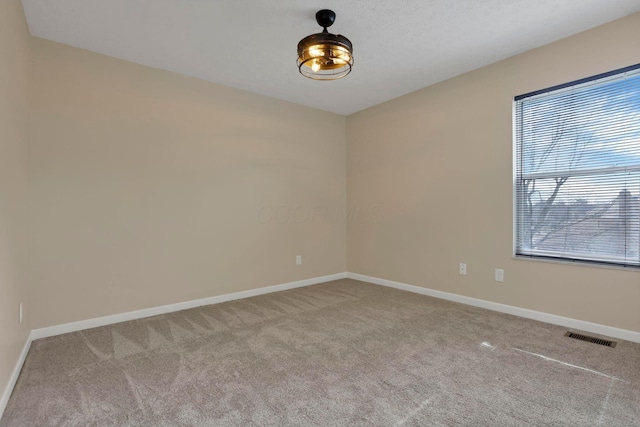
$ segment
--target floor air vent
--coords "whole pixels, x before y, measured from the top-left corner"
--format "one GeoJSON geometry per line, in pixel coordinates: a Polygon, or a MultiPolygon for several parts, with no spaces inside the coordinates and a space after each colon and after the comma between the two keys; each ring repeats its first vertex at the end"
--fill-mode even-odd
{"type": "Polygon", "coordinates": [[[571,332],[568,331],[564,336],[584,341],[601,345],[610,347],[615,348],[617,343],[613,341],[606,340],[589,336],[571,332]]]}

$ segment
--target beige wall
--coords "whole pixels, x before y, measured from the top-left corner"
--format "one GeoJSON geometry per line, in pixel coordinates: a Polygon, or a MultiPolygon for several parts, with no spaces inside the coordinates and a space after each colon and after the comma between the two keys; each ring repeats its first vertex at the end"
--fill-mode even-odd
{"type": "Polygon", "coordinates": [[[344,117],[154,69],[35,38],[33,42],[32,117],[31,125],[33,322],[36,328],[342,272],[346,269],[346,225],[339,215],[346,207],[346,150],[344,117]],[[295,255],[303,255],[303,265],[295,266],[295,255]]]}
{"type": "Polygon", "coordinates": [[[348,156],[348,205],[350,211],[378,211],[382,219],[348,222],[348,271],[631,330],[640,332],[640,272],[547,263],[512,259],[512,99],[517,95],[640,62],[640,13],[424,89],[348,117],[347,124],[348,156]],[[493,280],[493,268],[505,268],[505,281],[502,285],[493,280]],[[457,269],[460,262],[468,263],[468,276],[460,276],[457,269]]]}
{"type": "Polygon", "coordinates": [[[28,45],[29,35],[20,0],[1,0],[0,5],[0,397],[3,393],[23,347],[30,329],[28,315],[30,308],[25,272],[27,232],[28,138],[28,45]],[[25,317],[21,325],[19,322],[19,303],[24,302],[25,317]]]}

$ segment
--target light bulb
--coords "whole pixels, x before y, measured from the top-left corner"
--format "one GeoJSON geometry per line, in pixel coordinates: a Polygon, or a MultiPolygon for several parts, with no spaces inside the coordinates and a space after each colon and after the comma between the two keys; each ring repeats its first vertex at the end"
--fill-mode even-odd
{"type": "Polygon", "coordinates": [[[311,68],[313,72],[318,72],[320,70],[321,66],[319,61],[318,60],[314,60],[312,63],[312,64],[311,68]]]}

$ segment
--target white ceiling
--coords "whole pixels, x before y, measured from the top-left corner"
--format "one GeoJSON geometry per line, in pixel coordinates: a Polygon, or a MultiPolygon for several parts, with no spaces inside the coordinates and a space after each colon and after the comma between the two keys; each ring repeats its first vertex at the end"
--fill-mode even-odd
{"type": "Polygon", "coordinates": [[[446,79],[610,21],[640,11],[640,0],[321,0],[36,0],[22,0],[32,35],[141,64],[168,70],[265,95],[345,115],[364,109],[446,79]],[[338,16],[330,32],[346,35],[353,43],[355,63],[352,73],[342,80],[326,82],[313,81],[300,75],[295,64],[297,43],[303,37],[322,30],[315,21],[315,12],[323,8],[333,9],[338,16]]]}

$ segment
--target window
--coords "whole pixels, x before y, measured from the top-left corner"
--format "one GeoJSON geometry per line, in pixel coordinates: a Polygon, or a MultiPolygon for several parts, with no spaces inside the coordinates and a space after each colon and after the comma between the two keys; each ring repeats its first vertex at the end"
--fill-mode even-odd
{"type": "Polygon", "coordinates": [[[517,256],[591,262],[640,267],[640,64],[634,66],[551,88],[515,97],[515,248],[517,256]]]}

